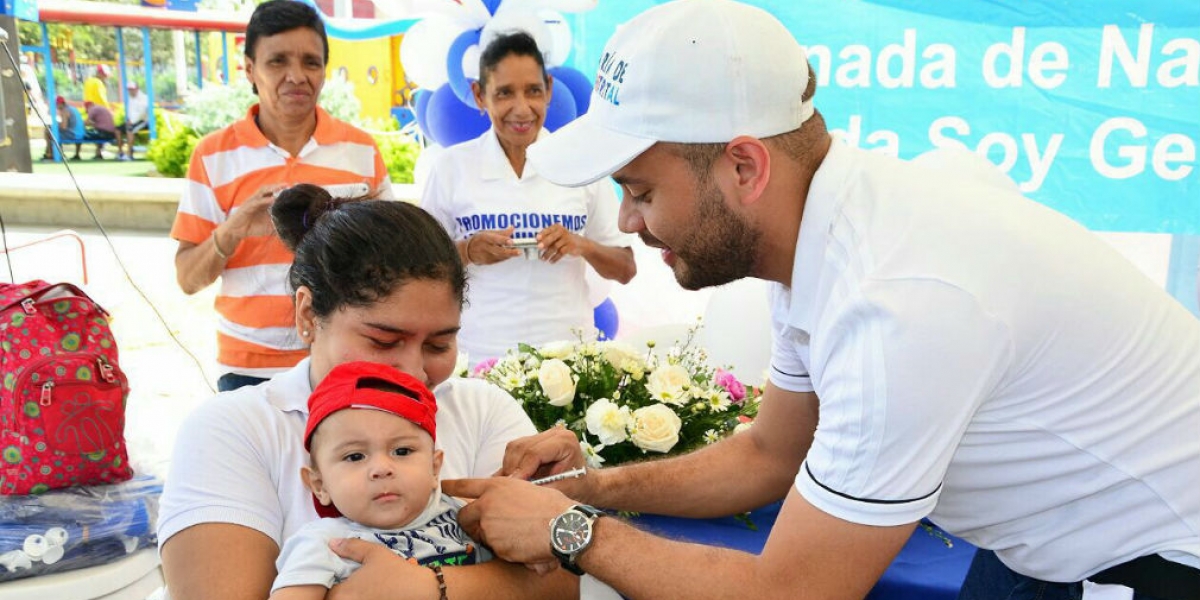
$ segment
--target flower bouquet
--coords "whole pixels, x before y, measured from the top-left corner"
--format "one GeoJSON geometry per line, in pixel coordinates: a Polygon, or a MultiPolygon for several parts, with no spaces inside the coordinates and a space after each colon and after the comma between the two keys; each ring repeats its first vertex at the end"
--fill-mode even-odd
{"type": "Polygon", "coordinates": [[[581,338],[575,342],[557,342],[538,348],[523,344],[499,359],[477,365],[474,375],[495,383],[517,398],[539,431],[562,425],[576,433],[589,466],[595,468],[656,456],[681,454],[712,443],[747,426],[756,414],[762,389],[743,385],[730,372],[709,366],[705,350],[692,345],[699,325],[691,328],[686,340],[662,353],[654,352],[654,342],[642,351],[626,343],[581,338]]]}

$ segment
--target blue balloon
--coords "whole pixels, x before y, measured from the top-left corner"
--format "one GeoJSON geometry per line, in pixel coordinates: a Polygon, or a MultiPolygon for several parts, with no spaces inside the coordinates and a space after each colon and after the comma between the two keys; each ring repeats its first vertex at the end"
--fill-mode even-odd
{"type": "Polygon", "coordinates": [[[615,338],[619,328],[619,315],[616,306],[611,298],[607,298],[594,309],[594,325],[600,332],[603,339],[611,340],[615,338]]]}
{"type": "Polygon", "coordinates": [[[464,54],[470,47],[479,43],[481,35],[481,30],[467,30],[456,38],[449,48],[447,55],[447,69],[448,81],[457,97],[466,105],[471,108],[478,108],[471,87],[471,81],[465,77],[462,64],[464,54]]]}
{"type": "Polygon", "coordinates": [[[544,127],[552,132],[573,120],[577,117],[576,102],[569,88],[565,85],[560,85],[556,78],[552,84],[551,98],[546,110],[544,127]]]}
{"type": "Polygon", "coordinates": [[[427,124],[426,118],[429,102],[433,95],[433,92],[427,89],[422,88],[414,91],[411,98],[413,108],[417,121],[418,127],[422,135],[436,143],[438,142],[431,133],[427,124]]]}
{"type": "Polygon", "coordinates": [[[462,103],[448,84],[443,84],[432,96],[426,108],[426,121],[433,139],[441,146],[446,147],[476,138],[490,127],[490,119],[477,109],[470,108],[462,103]]]}
{"type": "Polygon", "coordinates": [[[589,108],[593,84],[583,73],[572,67],[560,66],[548,69],[548,73],[553,77],[556,83],[560,82],[570,90],[575,101],[577,116],[585,115],[589,108]]]}

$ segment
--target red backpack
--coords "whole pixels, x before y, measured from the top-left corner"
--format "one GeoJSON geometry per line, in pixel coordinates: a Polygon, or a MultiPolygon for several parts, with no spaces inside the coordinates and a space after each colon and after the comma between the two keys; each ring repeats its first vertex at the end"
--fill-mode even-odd
{"type": "Polygon", "coordinates": [[[129,383],[117,363],[118,353],[106,312],[74,285],[33,281],[22,284],[0,284],[0,410],[0,495],[36,494],[57,488],[115,483],[132,478],[124,440],[124,412],[129,383]]]}

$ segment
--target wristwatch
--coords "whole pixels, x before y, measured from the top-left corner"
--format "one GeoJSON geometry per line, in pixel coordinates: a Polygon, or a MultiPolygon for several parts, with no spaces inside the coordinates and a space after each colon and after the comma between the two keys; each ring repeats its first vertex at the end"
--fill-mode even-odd
{"type": "Polygon", "coordinates": [[[593,538],[593,530],[594,522],[605,513],[593,507],[578,503],[550,521],[550,539],[552,552],[565,569],[577,575],[581,575],[585,572],[576,564],[577,557],[590,546],[593,538]]]}

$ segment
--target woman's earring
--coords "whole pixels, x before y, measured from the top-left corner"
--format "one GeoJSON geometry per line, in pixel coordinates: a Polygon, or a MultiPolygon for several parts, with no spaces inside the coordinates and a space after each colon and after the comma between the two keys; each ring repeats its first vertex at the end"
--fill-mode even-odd
{"type": "Polygon", "coordinates": [[[308,339],[310,335],[310,331],[306,329],[301,332],[301,334],[302,338],[306,340],[308,339]]]}

